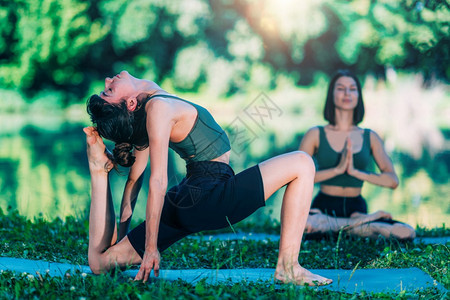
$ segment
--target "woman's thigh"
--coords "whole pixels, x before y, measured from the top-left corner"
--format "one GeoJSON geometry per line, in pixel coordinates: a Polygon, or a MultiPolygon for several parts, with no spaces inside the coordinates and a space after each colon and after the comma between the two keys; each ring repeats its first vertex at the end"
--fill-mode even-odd
{"type": "Polygon", "coordinates": [[[300,151],[296,151],[280,155],[265,161],[259,164],[264,187],[265,201],[276,191],[293,180],[301,176],[306,176],[313,181],[315,174],[315,167],[312,158],[304,152],[300,151]]]}

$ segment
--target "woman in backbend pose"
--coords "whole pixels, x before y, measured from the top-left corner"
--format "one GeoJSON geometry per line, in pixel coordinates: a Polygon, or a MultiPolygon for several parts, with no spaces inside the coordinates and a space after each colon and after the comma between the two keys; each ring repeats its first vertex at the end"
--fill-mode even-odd
{"type": "Polygon", "coordinates": [[[313,200],[312,207],[306,230],[307,233],[333,231],[338,231],[344,226],[353,234],[375,237],[380,235],[402,239],[412,239],[416,236],[414,229],[409,225],[393,220],[389,213],[381,211],[368,215],[366,202],[361,195],[361,189],[364,181],[381,186],[395,189],[398,184],[398,179],[390,159],[385,150],[381,139],[374,131],[357,127],[364,117],[364,108],[360,82],[351,72],[344,70],[337,73],[332,79],[329,85],[324,111],[324,116],[329,125],[312,127],[301,140],[300,150],[315,157],[318,167],[314,181],[320,184],[320,191],[313,200]],[[381,173],[371,173],[366,170],[369,160],[373,157],[381,173]]]}
{"type": "Polygon", "coordinates": [[[124,71],[112,78],[106,78],[104,91],[88,100],[87,109],[95,126],[83,129],[87,136],[87,152],[91,177],[92,191],[89,225],[89,265],[94,273],[105,272],[117,266],[141,264],[136,279],[146,281],[152,269],[157,277],[160,261],[160,252],[187,235],[204,230],[223,228],[242,220],[264,205],[266,200],[277,190],[287,185],[283,200],[281,216],[281,237],[275,279],[300,284],[327,284],[332,281],[312,273],[301,267],[298,261],[301,240],[307,218],[312,196],[315,168],[311,157],[306,153],[297,151],[272,158],[235,175],[229,164],[230,144],[226,134],[203,107],[169,94],[153,82],[136,78],[124,71]],[[109,172],[116,163],[130,168],[121,203],[119,237],[117,232],[108,176],[109,172]],[[150,179],[145,221],[128,233],[128,226],[147,165],[150,158],[150,179]],[[186,162],[187,175],[182,182],[166,192],[168,182],[167,175],[168,147],[176,151],[186,162]],[[112,155],[107,152],[101,137],[114,141],[116,145],[112,155]]]}

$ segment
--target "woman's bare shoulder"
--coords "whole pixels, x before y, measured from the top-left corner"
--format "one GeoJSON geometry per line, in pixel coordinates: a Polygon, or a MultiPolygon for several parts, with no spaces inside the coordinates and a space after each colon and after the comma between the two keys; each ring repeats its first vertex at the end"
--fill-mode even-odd
{"type": "Polygon", "coordinates": [[[319,137],[319,135],[320,127],[324,127],[322,126],[316,126],[309,128],[306,133],[305,132],[304,138],[311,139],[318,139],[319,137]]]}
{"type": "Polygon", "coordinates": [[[357,127],[359,128],[365,132],[366,131],[368,131],[370,136],[371,141],[372,140],[377,139],[375,140],[379,140],[381,141],[382,139],[378,133],[374,130],[370,128],[363,128],[357,127]]]}
{"type": "Polygon", "coordinates": [[[157,97],[152,98],[146,105],[146,110],[147,114],[152,114],[152,115],[156,114],[167,113],[174,109],[174,104],[171,98],[161,97],[155,96],[157,97]]]}
{"type": "Polygon", "coordinates": [[[378,136],[378,135],[375,131],[370,128],[362,127],[358,126],[357,125],[355,130],[356,130],[362,133],[367,132],[365,131],[369,132],[370,137],[371,139],[376,136],[377,138],[378,136]]]}
{"type": "Polygon", "coordinates": [[[300,150],[305,151],[309,154],[312,155],[317,147],[319,143],[319,128],[320,127],[316,126],[315,127],[311,127],[304,135],[302,138],[300,145],[300,150]]]}
{"type": "Polygon", "coordinates": [[[369,133],[370,143],[372,148],[375,147],[383,146],[383,140],[377,132],[372,129],[368,128],[363,128],[357,127],[359,128],[365,132],[368,131],[369,133]]]}

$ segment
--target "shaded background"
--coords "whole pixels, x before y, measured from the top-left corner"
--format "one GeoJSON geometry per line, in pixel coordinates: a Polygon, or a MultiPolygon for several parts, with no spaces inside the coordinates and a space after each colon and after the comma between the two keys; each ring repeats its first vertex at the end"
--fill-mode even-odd
{"type": "MultiPolygon", "coordinates": [[[[153,80],[167,90],[207,107],[230,135],[234,149],[230,162],[237,172],[271,156],[298,149],[303,134],[311,126],[325,124],[322,114],[328,80],[337,69],[347,68],[357,73],[363,84],[366,113],[362,126],[376,130],[385,141],[386,148],[393,160],[400,179],[400,186],[394,191],[367,184],[362,189],[371,211],[382,209],[391,211],[396,218],[412,224],[431,227],[449,223],[450,123],[450,52],[449,41],[450,5],[444,1],[402,1],[248,0],[101,1],[63,0],[0,0],[0,209],[14,209],[31,218],[40,214],[49,219],[71,215],[86,217],[89,204],[89,180],[82,127],[90,124],[84,106],[87,97],[102,90],[104,76],[112,76],[125,69],[135,76],[153,80]],[[240,124],[245,138],[237,139],[236,125],[240,124]],[[259,110],[259,117],[248,112],[259,110]]],[[[176,184],[184,175],[184,162],[170,150],[169,184],[176,184]]],[[[278,192],[269,203],[269,207],[256,213],[254,221],[266,214],[278,219],[282,195],[278,192]]],[[[126,171],[112,175],[114,200],[118,207],[126,171]]],[[[145,218],[146,185],[136,207],[136,218],[145,218]]]]}

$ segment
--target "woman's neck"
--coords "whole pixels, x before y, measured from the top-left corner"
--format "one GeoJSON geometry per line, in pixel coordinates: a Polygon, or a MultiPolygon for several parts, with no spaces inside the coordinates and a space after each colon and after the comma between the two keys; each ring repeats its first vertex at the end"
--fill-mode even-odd
{"type": "Polygon", "coordinates": [[[353,122],[353,111],[351,110],[344,110],[336,109],[335,112],[335,122],[334,129],[340,131],[350,131],[352,130],[354,125],[353,122]]]}
{"type": "Polygon", "coordinates": [[[150,95],[152,95],[158,93],[166,93],[159,85],[152,81],[143,79],[138,79],[140,80],[136,83],[136,87],[139,92],[140,93],[144,93],[150,95]]]}
{"type": "Polygon", "coordinates": [[[140,103],[146,103],[150,102],[146,100],[149,98],[147,97],[159,94],[170,94],[164,90],[158,85],[155,82],[147,80],[141,79],[138,84],[138,89],[140,92],[139,96],[137,98],[140,103]]]}

